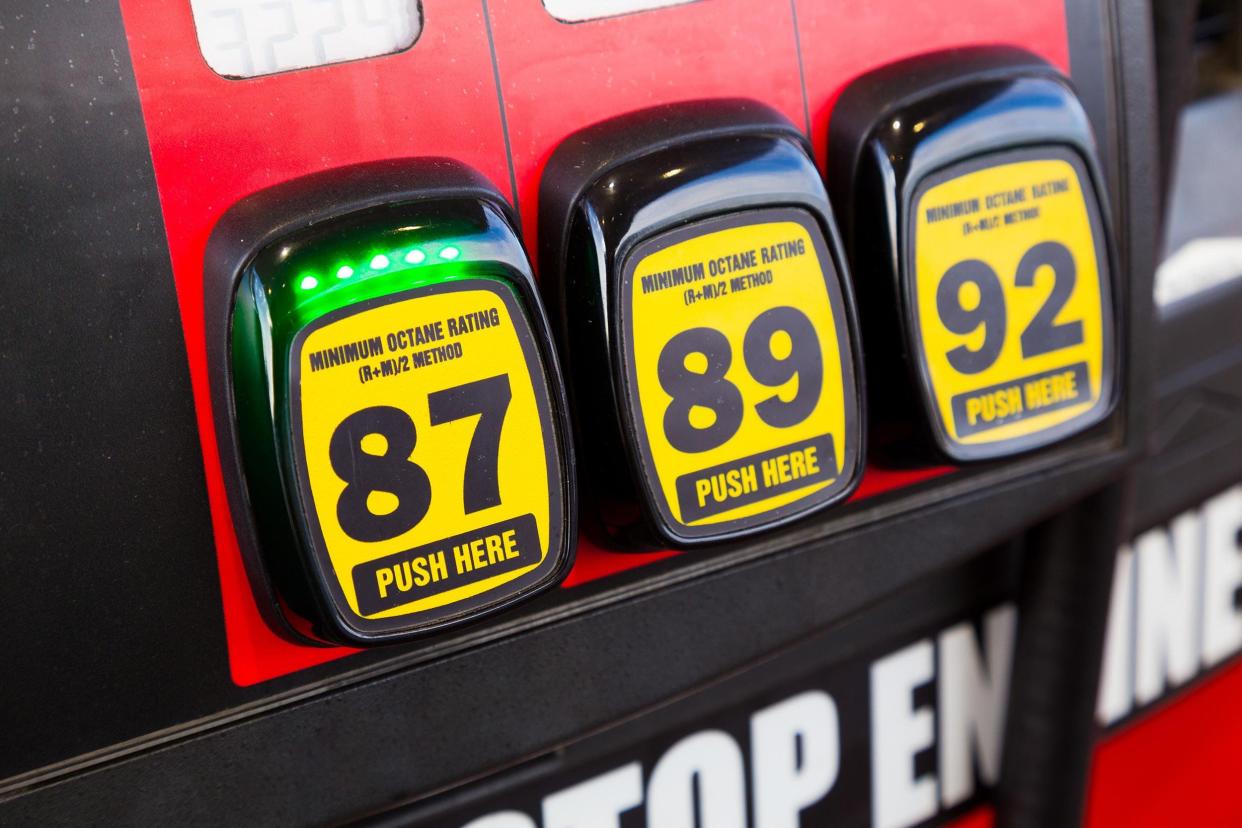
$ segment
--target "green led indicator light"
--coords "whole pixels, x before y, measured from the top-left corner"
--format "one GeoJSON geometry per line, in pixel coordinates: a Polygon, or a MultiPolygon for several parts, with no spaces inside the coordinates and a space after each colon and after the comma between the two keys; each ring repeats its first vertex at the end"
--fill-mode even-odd
{"type": "Polygon", "coordinates": [[[334,303],[349,303],[357,290],[376,295],[394,290],[388,283],[408,271],[405,278],[415,285],[432,278],[454,279],[463,277],[458,263],[465,252],[460,244],[449,243],[429,252],[424,249],[403,247],[379,253],[368,251],[352,264],[342,263],[340,258],[330,265],[322,261],[308,261],[289,286],[300,294],[298,302],[304,302],[317,313],[329,306],[321,304],[321,299],[334,303]],[[429,264],[435,265],[454,263],[450,273],[435,275],[435,267],[425,270],[418,266],[429,264]],[[324,267],[335,279],[325,283],[318,270],[324,267]],[[373,282],[369,277],[383,273],[387,278],[373,282]],[[340,290],[336,289],[336,281],[344,282],[350,279],[348,289],[343,284],[340,290]],[[362,278],[354,280],[360,273],[362,278]]]}
{"type": "MultiPolygon", "coordinates": [[[[382,271],[391,267],[393,263],[393,257],[400,255],[398,250],[390,255],[381,253],[373,256],[369,261],[369,268],[373,271],[382,271]]],[[[411,265],[418,265],[424,263],[428,255],[419,249],[411,249],[399,258],[404,262],[411,265]]],[[[453,244],[442,248],[438,254],[440,259],[450,261],[458,259],[461,255],[461,249],[453,244]]],[[[306,275],[301,278],[299,285],[302,290],[311,290],[319,286],[319,279],[312,275],[306,275]]],[[[348,279],[356,274],[354,267],[347,265],[340,265],[335,272],[337,278],[343,280],[348,279]]]]}

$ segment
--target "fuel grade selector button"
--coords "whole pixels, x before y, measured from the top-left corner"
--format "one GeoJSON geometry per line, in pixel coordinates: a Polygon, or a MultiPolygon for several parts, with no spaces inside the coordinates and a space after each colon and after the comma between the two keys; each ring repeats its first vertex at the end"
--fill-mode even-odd
{"type": "Polygon", "coordinates": [[[224,466],[233,471],[235,523],[253,580],[285,633],[356,645],[392,641],[492,611],[555,583],[568,568],[573,535],[572,476],[562,385],[529,267],[504,202],[487,183],[456,163],[423,161],[373,165],[304,179],[258,194],[230,211],[217,227],[208,251],[208,334],[216,339],[213,384],[224,466]]]}
{"type": "Polygon", "coordinates": [[[1051,67],[1025,52],[1000,48],[963,50],[913,59],[861,77],[844,92],[831,119],[829,180],[835,200],[851,216],[846,238],[857,283],[864,338],[875,381],[869,384],[877,450],[899,455],[918,443],[952,462],[989,459],[1046,446],[1098,423],[1111,412],[1117,396],[1116,300],[1101,179],[1087,116],[1064,79],[1051,67]]]}
{"type": "Polygon", "coordinates": [[[863,435],[853,317],[827,198],[800,134],[777,113],[751,102],[723,101],[664,107],[605,122],[572,136],[552,155],[543,182],[541,212],[543,272],[556,299],[566,351],[570,355],[582,450],[589,467],[618,470],[592,483],[596,527],[617,542],[644,538],[683,545],[724,539],[763,530],[823,508],[847,495],[858,481],[863,435]],[[615,520],[625,499],[639,502],[646,516],[640,521],[615,520]]]}

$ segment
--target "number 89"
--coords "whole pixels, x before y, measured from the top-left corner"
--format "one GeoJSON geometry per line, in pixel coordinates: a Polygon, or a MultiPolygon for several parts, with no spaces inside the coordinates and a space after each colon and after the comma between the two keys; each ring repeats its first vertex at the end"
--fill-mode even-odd
{"type": "MultiPolygon", "coordinates": [[[[674,335],[661,351],[656,372],[662,388],[672,397],[663,417],[664,434],[675,449],[688,453],[705,452],[723,445],[736,433],[742,422],[744,405],[740,390],[726,378],[732,359],[731,345],[725,335],[712,327],[695,327],[674,335]],[[709,409],[715,418],[708,426],[696,426],[689,417],[694,407],[709,409]],[[702,354],[706,359],[705,371],[692,371],[685,362],[691,354],[702,354]]],[[[798,377],[798,389],[788,402],[774,394],[753,405],[760,419],[774,428],[788,428],[808,418],[818,404],[823,384],[823,365],[818,336],[810,319],[796,307],[780,306],[761,313],[748,327],[743,340],[743,358],[750,375],[764,386],[779,387],[798,377]],[[791,348],[787,356],[777,357],[772,350],[772,337],[781,330],[789,336],[791,348]]]]}

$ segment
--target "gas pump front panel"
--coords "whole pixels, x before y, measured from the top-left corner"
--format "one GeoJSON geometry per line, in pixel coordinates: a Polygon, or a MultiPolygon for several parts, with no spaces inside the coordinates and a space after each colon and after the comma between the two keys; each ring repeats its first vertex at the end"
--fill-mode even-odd
{"type": "MultiPolygon", "coordinates": [[[[544,655],[593,676],[597,659],[649,680],[643,692],[622,699],[613,685],[581,702],[598,721],[612,720],[858,609],[868,590],[907,581],[993,542],[1099,480],[1062,464],[1058,450],[1094,469],[1127,438],[1049,444],[1040,473],[1059,481],[1051,498],[1031,498],[1034,476],[1023,458],[967,471],[909,456],[890,464],[871,449],[892,436],[874,414],[877,389],[919,386],[874,360],[867,320],[850,314],[872,272],[846,256],[854,205],[807,210],[804,198],[834,156],[827,137],[840,90],[863,73],[916,53],[981,43],[1018,43],[1067,72],[1069,42],[1063,1],[944,3],[877,2],[852,15],[829,3],[728,0],[651,4],[587,4],[508,0],[394,3],[383,20],[347,3],[340,33],[321,2],[284,19],[279,8],[237,3],[124,1],[70,8],[40,5],[0,34],[13,48],[15,72],[60,102],[51,110],[23,100],[22,187],[117,164],[115,209],[104,198],[79,246],[66,247],[68,219],[31,221],[17,256],[32,274],[61,259],[110,278],[67,281],[64,325],[19,302],[1,310],[79,349],[101,416],[69,418],[53,406],[62,365],[48,357],[37,377],[15,378],[51,434],[83,433],[111,460],[59,478],[50,454],[4,505],[31,520],[71,478],[83,526],[123,547],[126,579],[111,556],[79,556],[64,571],[118,588],[55,596],[103,632],[124,629],[126,663],[72,638],[82,629],[33,629],[41,610],[20,614],[20,638],[61,656],[5,687],[14,707],[58,711],[17,725],[4,773],[11,777],[197,722],[210,731],[242,709],[311,697],[350,682],[427,670],[421,696],[452,685],[455,699],[390,709],[383,725],[412,752],[351,768],[375,780],[401,769],[390,790],[413,796],[482,769],[463,747],[485,743],[528,753],[573,734],[533,682],[544,655]],[[736,99],[758,102],[786,122],[777,141],[803,189],[689,210],[613,251],[610,314],[628,280],[634,358],[623,359],[622,338],[566,347],[545,237],[569,224],[546,219],[540,189],[556,149],[579,130],[654,107],[736,99]],[[618,464],[576,455],[575,430],[607,443],[625,417],[662,440],[671,397],[659,380],[660,353],[683,332],[711,328],[729,343],[728,382],[742,399],[743,420],[731,442],[683,466],[624,447],[618,464]],[[678,488],[678,479],[793,445],[772,479],[801,487],[721,512],[745,471],[678,488]],[[462,197],[409,169],[375,187],[323,173],[447,156],[478,172],[487,184],[462,197]],[[643,391],[596,406],[577,374],[582,363],[605,366],[609,387],[631,367],[643,391]],[[249,198],[313,177],[250,215],[226,262],[212,235],[249,198]],[[466,721],[456,698],[500,698],[499,678],[517,675],[529,692],[466,721]],[[697,284],[641,291],[690,259],[730,271],[697,284]],[[955,518],[967,492],[989,525],[963,520],[952,544],[927,521],[938,509],[955,518]],[[113,698],[83,707],[59,677],[69,673],[116,688],[113,698]],[[447,752],[420,750],[434,722],[465,735],[447,752]],[[491,450],[503,374],[510,379],[492,490],[491,450]],[[631,491],[596,513],[593,491],[615,482],[631,491]],[[697,644],[678,659],[656,657],[671,634],[697,644]],[[153,384],[176,391],[179,408],[143,395],[153,384]],[[470,667],[470,682],[439,681],[452,663],[470,667]],[[419,641],[358,653],[353,647],[419,636],[419,641]],[[521,541],[533,515],[539,564],[521,541]],[[102,117],[94,77],[117,105],[102,117]],[[429,543],[445,551],[445,573],[422,551],[429,543]],[[452,549],[466,547],[461,573],[482,579],[460,583],[452,549]],[[160,662],[159,686],[132,664],[160,662]],[[418,523],[421,485],[425,473],[431,501],[418,523]],[[369,38],[346,49],[336,38],[366,31],[369,38]],[[636,532],[590,534],[592,521],[636,532]],[[152,321],[179,320],[163,339],[152,321]],[[599,625],[625,617],[612,639],[599,625]],[[92,258],[106,239],[116,256],[92,258]]],[[[14,558],[13,585],[41,578],[35,555],[14,558]]],[[[683,424],[719,436],[703,407],[691,404],[683,424]]],[[[387,737],[350,725],[337,731],[373,746],[387,737]]],[[[722,156],[698,147],[687,160],[711,166],[722,156]]],[[[708,354],[698,350],[680,364],[699,374],[708,354]]],[[[83,536],[44,537],[78,549],[83,536]]],[[[33,602],[18,585],[13,606],[33,602]]]]}

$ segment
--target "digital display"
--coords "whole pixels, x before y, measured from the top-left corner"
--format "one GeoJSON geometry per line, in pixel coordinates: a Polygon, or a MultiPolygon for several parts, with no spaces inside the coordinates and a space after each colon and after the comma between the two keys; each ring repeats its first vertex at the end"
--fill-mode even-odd
{"type": "Polygon", "coordinates": [[[190,0],[200,48],[210,68],[224,77],[247,78],[395,53],[408,49],[418,39],[422,28],[421,0],[237,0],[190,0]]]}

